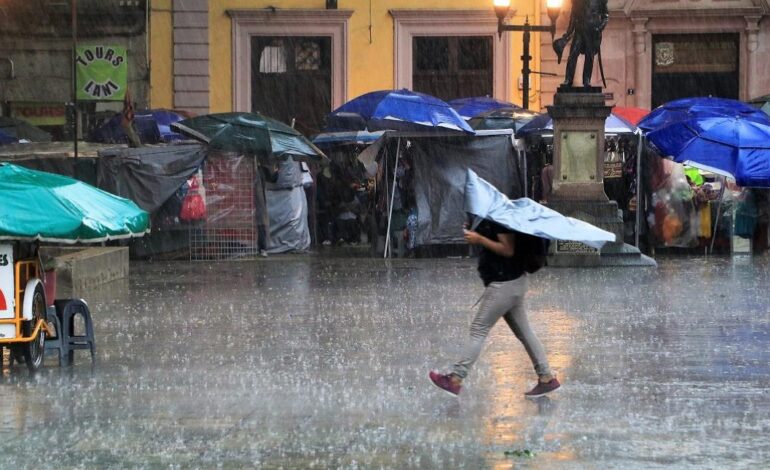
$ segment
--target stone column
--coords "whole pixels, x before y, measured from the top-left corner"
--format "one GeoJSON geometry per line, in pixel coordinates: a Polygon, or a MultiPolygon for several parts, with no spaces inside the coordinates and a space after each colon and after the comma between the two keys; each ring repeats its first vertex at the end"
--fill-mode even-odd
{"type": "Polygon", "coordinates": [[[209,7],[208,0],[174,0],[173,4],[174,52],[173,60],[174,86],[174,96],[173,100],[175,108],[191,111],[197,114],[207,114],[209,110],[209,14],[209,7]]]}
{"type": "Polygon", "coordinates": [[[647,50],[647,32],[646,25],[649,18],[632,18],[633,28],[635,67],[635,102],[637,107],[648,109],[651,107],[651,63],[650,54],[647,50]]]}
{"type": "Polygon", "coordinates": [[[604,192],[603,185],[604,128],[606,119],[611,111],[611,106],[606,106],[601,89],[592,88],[593,92],[584,92],[585,88],[573,88],[567,92],[562,89],[554,96],[554,106],[548,106],[548,112],[553,120],[554,134],[554,175],[553,192],[548,200],[575,200],[608,202],[608,198],[604,192]]]}
{"type": "Polygon", "coordinates": [[[746,72],[746,87],[747,87],[745,99],[750,99],[762,93],[755,89],[756,83],[756,74],[755,70],[756,56],[756,52],[758,48],[759,24],[762,16],[748,16],[745,18],[747,23],[746,32],[747,37],[746,72]]]}

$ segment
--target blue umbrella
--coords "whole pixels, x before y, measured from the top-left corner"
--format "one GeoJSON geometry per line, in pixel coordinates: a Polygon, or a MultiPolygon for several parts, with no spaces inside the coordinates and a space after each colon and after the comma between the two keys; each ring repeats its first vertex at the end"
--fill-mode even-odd
{"type": "Polygon", "coordinates": [[[577,241],[598,249],[608,242],[615,242],[616,238],[614,234],[601,229],[583,221],[565,216],[528,198],[522,198],[511,200],[501,193],[492,185],[468,168],[465,189],[465,211],[474,215],[481,219],[487,219],[498,223],[512,230],[551,240],[577,241]]]}
{"type": "Polygon", "coordinates": [[[326,132],[341,131],[352,131],[401,130],[405,131],[444,130],[462,131],[473,134],[473,130],[450,105],[436,97],[403,89],[401,90],[385,90],[368,93],[353,99],[335,110],[327,116],[326,132]]]}
{"type": "MultiPolygon", "coordinates": [[[[538,134],[551,134],[553,131],[553,121],[547,113],[536,117],[522,127],[516,134],[517,138],[538,134]]],[[[618,117],[610,113],[605,122],[605,133],[610,134],[620,134],[635,133],[637,128],[623,119],[618,117]]]]}
{"type": "MultiPolygon", "coordinates": [[[[134,118],[134,126],[142,143],[152,143],[169,142],[188,139],[187,137],[171,130],[170,124],[186,119],[190,116],[185,113],[164,109],[153,109],[151,110],[136,111],[134,118]]],[[[118,113],[103,124],[91,131],[88,141],[110,143],[128,143],[128,138],[121,124],[122,114],[118,113]]]]}
{"type": "Polygon", "coordinates": [[[770,187],[770,118],[760,110],[738,101],[714,98],[689,98],[668,103],[658,108],[639,123],[639,127],[644,131],[649,142],[661,155],[670,157],[675,161],[693,166],[726,176],[735,178],[737,185],[752,187],[770,187]]]}
{"type": "Polygon", "coordinates": [[[522,111],[524,109],[506,101],[500,100],[487,96],[481,97],[474,97],[455,99],[448,102],[449,105],[456,110],[461,117],[468,120],[482,113],[503,108],[517,108],[522,111]]]}
{"type": "Polygon", "coordinates": [[[711,117],[719,117],[739,115],[744,119],[766,124],[770,118],[760,110],[750,105],[735,100],[706,97],[688,98],[672,101],[658,107],[638,123],[639,127],[646,132],[660,129],[666,126],[688,120],[696,120],[711,117]]]}
{"type": "Polygon", "coordinates": [[[18,142],[18,139],[17,139],[12,136],[0,131],[0,145],[2,145],[14,143],[18,142]]]}

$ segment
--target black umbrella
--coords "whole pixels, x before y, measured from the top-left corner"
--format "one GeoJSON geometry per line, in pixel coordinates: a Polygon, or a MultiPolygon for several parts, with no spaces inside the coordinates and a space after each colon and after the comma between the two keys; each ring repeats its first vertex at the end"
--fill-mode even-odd
{"type": "Polygon", "coordinates": [[[515,133],[540,114],[517,107],[507,107],[492,110],[480,114],[467,121],[474,130],[507,129],[512,129],[515,133]]]}
{"type": "Polygon", "coordinates": [[[0,131],[4,134],[15,138],[19,140],[27,140],[31,142],[48,142],[52,141],[52,136],[47,132],[22,120],[9,117],[0,117],[0,131]]]}

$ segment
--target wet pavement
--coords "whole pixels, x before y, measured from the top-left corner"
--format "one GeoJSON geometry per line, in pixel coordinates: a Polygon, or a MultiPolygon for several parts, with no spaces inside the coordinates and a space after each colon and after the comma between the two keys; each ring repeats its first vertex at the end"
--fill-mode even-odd
{"type": "Polygon", "coordinates": [[[528,297],[531,319],[564,386],[553,397],[530,402],[521,396],[536,380],[526,354],[502,321],[497,325],[460,398],[451,397],[432,386],[426,376],[430,368],[446,369],[458,355],[481,287],[472,259],[394,260],[291,255],[256,261],[132,263],[131,280],[105,286],[87,295],[96,326],[98,363],[90,368],[86,353],[79,352],[73,368],[59,368],[54,357],[32,378],[23,367],[5,368],[0,378],[0,468],[576,468],[768,468],[770,454],[770,258],[659,258],[659,268],[545,269],[532,277],[528,297]]]}

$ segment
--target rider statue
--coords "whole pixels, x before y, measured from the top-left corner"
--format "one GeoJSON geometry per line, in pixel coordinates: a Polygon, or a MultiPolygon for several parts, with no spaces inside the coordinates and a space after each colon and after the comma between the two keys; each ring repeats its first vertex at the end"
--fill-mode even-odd
{"type": "Polygon", "coordinates": [[[577,64],[577,60],[580,54],[584,54],[583,81],[583,87],[590,87],[594,60],[594,56],[598,54],[601,75],[604,86],[606,86],[601,58],[601,49],[602,33],[609,20],[608,0],[573,0],[571,14],[568,28],[564,35],[553,42],[553,47],[557,55],[560,64],[563,52],[568,42],[572,41],[566,67],[565,80],[562,86],[567,87],[572,87],[577,64]]]}

